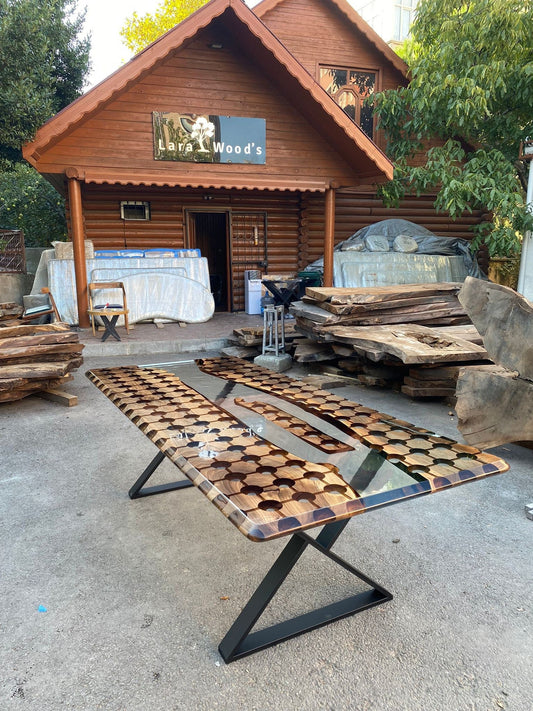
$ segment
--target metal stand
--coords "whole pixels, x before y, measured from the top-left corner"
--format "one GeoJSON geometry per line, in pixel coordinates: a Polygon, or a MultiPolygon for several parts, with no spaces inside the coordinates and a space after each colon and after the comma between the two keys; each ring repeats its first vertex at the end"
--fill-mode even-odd
{"type": "Polygon", "coordinates": [[[264,310],[263,339],[262,350],[262,355],[271,354],[277,356],[285,351],[284,309],[283,305],[276,306],[272,305],[265,305],[264,310]],[[281,324],[281,332],[277,325],[281,324]]]}
{"type": "Polygon", "coordinates": [[[170,483],[155,486],[144,489],[142,488],[165,458],[164,452],[158,452],[157,454],[130,489],[128,493],[130,499],[135,499],[179,489],[187,488],[194,485],[190,480],[186,479],[170,483]]]}
{"type": "Polygon", "coordinates": [[[327,524],[315,540],[302,531],[293,535],[280,555],[237,618],[219,646],[219,651],[225,662],[228,663],[296,636],[388,601],[393,598],[392,594],[334,553],[330,549],[350,520],[327,524]],[[342,600],[255,632],[250,632],[309,544],[372,588],[342,600]]]}

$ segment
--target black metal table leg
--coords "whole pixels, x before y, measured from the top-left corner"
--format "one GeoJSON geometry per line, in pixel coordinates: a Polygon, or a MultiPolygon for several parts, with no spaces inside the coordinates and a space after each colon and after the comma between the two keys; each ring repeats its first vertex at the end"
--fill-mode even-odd
{"type": "Polygon", "coordinates": [[[180,480],[175,482],[150,487],[143,489],[144,484],[147,482],[165,458],[164,452],[158,452],[154,458],[139,477],[129,491],[128,494],[131,499],[135,499],[179,489],[187,488],[194,485],[189,479],[180,480]]]}
{"type": "MultiPolygon", "coordinates": [[[[393,599],[393,594],[330,550],[351,519],[348,518],[325,525],[315,539],[304,532],[299,532],[293,535],[281,553],[235,621],[219,646],[219,652],[226,663],[233,661],[339,619],[373,607],[393,599]],[[370,589],[264,629],[250,632],[309,544],[318,551],[368,585],[370,589]]],[[[367,455],[351,479],[351,484],[362,477],[370,480],[384,463],[383,457],[377,452],[372,450],[367,455]]]]}
{"type": "MultiPolygon", "coordinates": [[[[225,662],[228,663],[334,621],[391,600],[392,594],[311,537],[302,532],[293,535],[278,558],[239,615],[219,646],[219,651],[225,662]],[[370,590],[361,592],[337,602],[327,605],[258,631],[250,632],[308,545],[312,546],[349,572],[370,586],[370,590]]],[[[338,536],[336,523],[328,525],[335,527],[335,541],[338,536]]],[[[323,532],[329,528],[325,526],[323,532]]]]}
{"type": "Polygon", "coordinates": [[[104,333],[101,340],[104,341],[111,335],[118,341],[121,340],[119,335],[115,328],[120,314],[116,314],[112,316],[110,321],[107,316],[101,313],[101,318],[103,322],[105,329],[104,333]]]}

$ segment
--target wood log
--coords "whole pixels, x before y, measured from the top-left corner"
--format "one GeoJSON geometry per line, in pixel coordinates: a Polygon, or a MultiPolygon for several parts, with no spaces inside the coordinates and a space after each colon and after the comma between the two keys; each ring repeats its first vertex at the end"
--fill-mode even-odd
{"type": "Polygon", "coordinates": [[[298,362],[312,362],[333,360],[335,355],[327,344],[321,344],[310,339],[306,339],[297,343],[293,356],[294,360],[298,362]]]}
{"type": "Polygon", "coordinates": [[[401,392],[409,397],[418,398],[425,397],[423,398],[442,397],[453,397],[455,394],[455,387],[434,387],[434,386],[423,388],[425,387],[415,387],[405,384],[401,386],[401,392]]]}
{"type": "Polygon", "coordinates": [[[0,330],[0,353],[11,348],[28,348],[32,346],[79,342],[78,334],[72,331],[67,331],[42,333],[27,335],[15,336],[8,338],[2,338],[3,334],[0,330]]]}
{"type": "Polygon", "coordinates": [[[18,325],[4,328],[0,328],[0,338],[5,339],[14,337],[29,336],[45,333],[71,331],[70,325],[62,322],[58,322],[53,324],[32,324],[18,325]]]}
{"type": "Polygon", "coordinates": [[[509,442],[533,441],[533,382],[520,378],[516,374],[502,368],[499,372],[469,368],[460,373],[456,391],[457,398],[456,409],[458,417],[458,427],[468,444],[481,449],[489,448],[509,442]]]}
{"type": "Polygon", "coordinates": [[[523,378],[533,380],[533,304],[510,288],[468,276],[458,296],[460,300],[483,339],[484,345],[492,360],[510,370],[515,371],[523,378]]]}
{"type": "MultiPolygon", "coordinates": [[[[397,299],[378,301],[361,304],[339,304],[321,301],[321,308],[337,315],[363,314],[375,311],[390,311],[398,309],[405,309],[418,306],[427,306],[434,303],[452,305],[456,307],[460,305],[455,293],[445,292],[444,293],[432,296],[422,296],[414,297],[399,295],[397,299]]],[[[320,302],[314,302],[317,306],[320,302]]]]}
{"type": "Polygon", "coordinates": [[[466,367],[475,368],[479,370],[496,371],[500,370],[500,367],[493,364],[474,363],[467,366],[462,364],[440,367],[435,367],[431,366],[416,368],[410,368],[409,373],[409,377],[421,381],[446,380],[456,382],[461,371],[466,367]]]}
{"type": "Polygon", "coordinates": [[[457,293],[461,287],[461,283],[452,282],[438,283],[415,284],[369,287],[306,287],[306,295],[318,301],[328,301],[339,304],[360,304],[397,299],[399,294],[408,294],[412,296],[432,296],[447,292],[457,293]]]}
{"type": "Polygon", "coordinates": [[[486,351],[480,346],[461,339],[452,340],[441,337],[431,329],[415,324],[400,324],[396,326],[377,326],[373,328],[357,327],[330,327],[327,332],[336,340],[364,349],[368,345],[371,349],[397,356],[404,364],[478,360],[486,357],[486,351]]]}
{"type": "Polygon", "coordinates": [[[75,368],[80,366],[83,361],[83,358],[77,358],[67,362],[58,362],[26,363],[4,366],[0,368],[0,381],[5,380],[21,378],[35,378],[40,379],[61,377],[75,368]]]}
{"type": "Polygon", "coordinates": [[[49,356],[52,360],[55,354],[67,355],[72,354],[80,355],[85,345],[77,342],[75,343],[40,345],[27,347],[3,348],[0,352],[0,365],[11,362],[14,359],[24,358],[28,361],[31,361],[33,357],[49,356]]]}
{"type": "Polygon", "coordinates": [[[23,308],[19,304],[11,302],[4,303],[0,303],[0,321],[9,320],[15,317],[20,316],[23,312],[23,308]]]}

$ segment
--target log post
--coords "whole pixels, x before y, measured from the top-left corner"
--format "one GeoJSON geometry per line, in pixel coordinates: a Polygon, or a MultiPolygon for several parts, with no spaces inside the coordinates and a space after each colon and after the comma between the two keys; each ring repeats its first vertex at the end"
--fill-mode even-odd
{"type": "Polygon", "coordinates": [[[333,256],[335,228],[335,187],[330,187],[326,189],[325,198],[325,222],[324,245],[324,261],[323,284],[326,287],[333,287],[333,256]]]}
{"type": "Polygon", "coordinates": [[[88,313],[87,277],[85,251],[82,199],[81,196],[81,188],[79,180],[75,177],[68,176],[68,189],[71,224],[74,262],[76,290],[79,326],[82,328],[89,328],[90,324],[88,313]]]}

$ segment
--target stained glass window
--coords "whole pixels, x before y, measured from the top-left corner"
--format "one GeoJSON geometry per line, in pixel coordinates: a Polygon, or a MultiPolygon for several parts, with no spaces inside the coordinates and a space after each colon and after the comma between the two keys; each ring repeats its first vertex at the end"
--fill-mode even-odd
{"type": "Polygon", "coordinates": [[[369,137],[373,139],[373,112],[371,107],[365,105],[364,100],[376,90],[376,72],[330,67],[320,67],[319,74],[319,83],[335,100],[352,120],[359,125],[369,137]]]}

